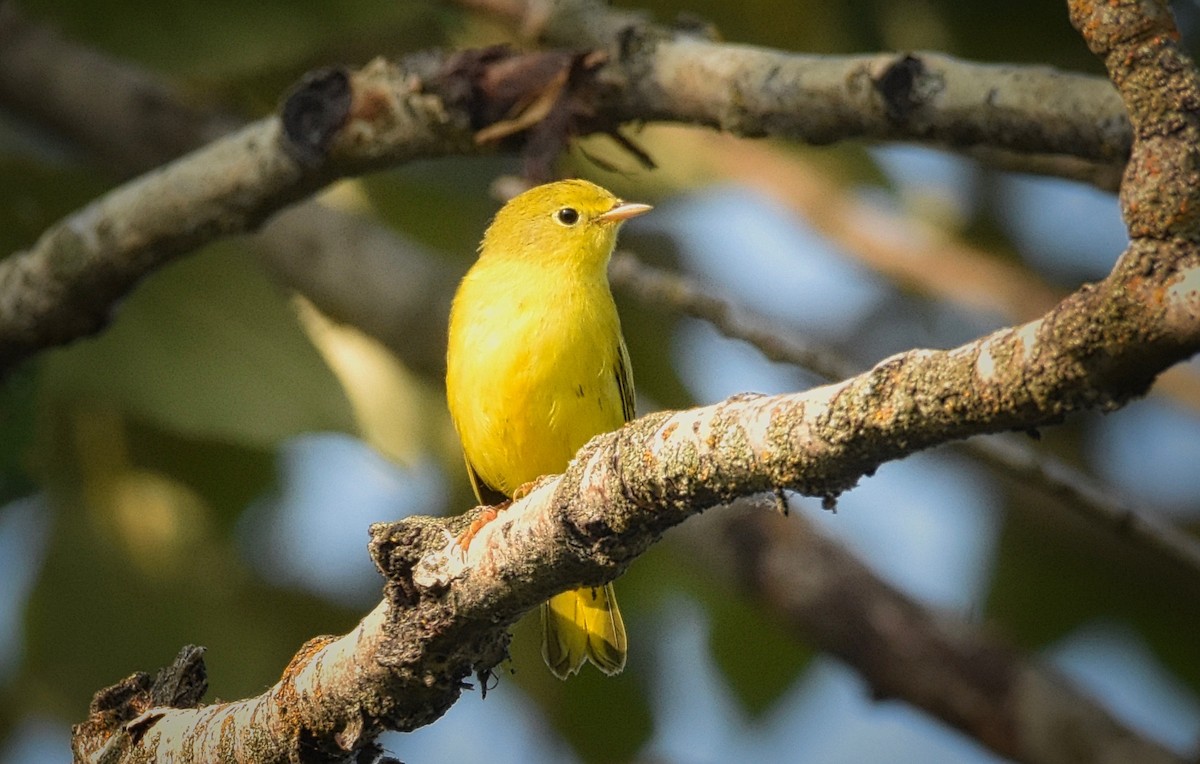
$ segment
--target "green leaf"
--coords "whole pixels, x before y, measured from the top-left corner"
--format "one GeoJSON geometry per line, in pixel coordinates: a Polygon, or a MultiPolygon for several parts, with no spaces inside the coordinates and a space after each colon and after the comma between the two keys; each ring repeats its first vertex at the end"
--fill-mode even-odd
{"type": "Polygon", "coordinates": [[[365,194],[380,217],[412,239],[428,246],[434,255],[442,255],[465,270],[475,260],[479,242],[487,225],[501,205],[488,190],[496,176],[515,171],[515,161],[508,157],[446,157],[434,163],[413,163],[389,172],[362,177],[357,186],[365,194]],[[453,210],[452,221],[447,222],[446,211],[453,210]]]}
{"type": "Polygon", "coordinates": [[[151,277],[120,308],[112,326],[96,338],[47,355],[44,367],[44,390],[48,400],[64,407],[78,401],[112,406],[161,427],[196,439],[223,440],[255,447],[268,447],[296,433],[325,430],[354,431],[353,415],[338,382],[300,328],[285,295],[267,280],[251,258],[236,247],[222,245],[176,263],[151,277]]]}
{"type": "Polygon", "coordinates": [[[198,440],[184,437],[175,431],[165,430],[138,421],[126,421],[125,425],[131,463],[142,469],[163,474],[186,485],[201,497],[224,534],[231,534],[246,508],[276,485],[278,454],[276,449],[257,448],[224,440],[198,440]]]}

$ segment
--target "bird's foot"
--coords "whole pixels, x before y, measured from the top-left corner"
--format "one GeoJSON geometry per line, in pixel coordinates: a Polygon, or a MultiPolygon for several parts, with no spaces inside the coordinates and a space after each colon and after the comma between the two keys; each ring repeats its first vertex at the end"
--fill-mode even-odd
{"type": "Polygon", "coordinates": [[[533,480],[525,483],[515,489],[513,493],[511,501],[519,501],[533,491],[539,480],[533,480]]]}
{"type": "Polygon", "coordinates": [[[510,505],[512,501],[506,501],[495,506],[484,507],[464,532],[457,538],[457,545],[464,554],[467,550],[471,541],[484,526],[496,518],[501,511],[510,505]]]}
{"type": "Polygon", "coordinates": [[[483,508],[465,531],[459,537],[457,541],[459,547],[465,554],[471,541],[484,526],[496,518],[500,512],[509,507],[513,502],[521,499],[528,495],[536,486],[537,481],[529,481],[515,489],[512,498],[494,506],[483,508]]]}

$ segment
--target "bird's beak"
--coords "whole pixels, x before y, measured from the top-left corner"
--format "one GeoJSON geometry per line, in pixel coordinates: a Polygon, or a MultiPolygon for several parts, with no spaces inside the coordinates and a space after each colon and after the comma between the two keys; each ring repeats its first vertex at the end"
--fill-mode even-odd
{"type": "Polygon", "coordinates": [[[597,219],[601,221],[613,223],[620,222],[645,213],[651,210],[653,206],[645,204],[620,202],[617,206],[607,212],[600,214],[597,219]]]}

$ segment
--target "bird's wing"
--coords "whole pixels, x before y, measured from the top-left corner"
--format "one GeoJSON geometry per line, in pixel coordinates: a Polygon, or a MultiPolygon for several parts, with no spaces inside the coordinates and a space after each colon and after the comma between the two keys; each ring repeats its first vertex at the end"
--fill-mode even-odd
{"type": "Polygon", "coordinates": [[[615,370],[616,381],[621,396],[623,416],[626,422],[630,421],[636,417],[635,404],[635,394],[629,355],[623,337],[618,342],[617,362],[615,370]]]}
{"type": "Polygon", "coordinates": [[[481,505],[494,506],[507,501],[509,497],[502,492],[485,482],[468,458],[464,455],[468,474],[475,496],[481,505]]]}

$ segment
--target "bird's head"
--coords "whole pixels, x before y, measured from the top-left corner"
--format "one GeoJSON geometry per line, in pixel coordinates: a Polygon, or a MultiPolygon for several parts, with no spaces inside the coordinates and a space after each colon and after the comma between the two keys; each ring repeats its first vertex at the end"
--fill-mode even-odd
{"type": "Polygon", "coordinates": [[[529,259],[534,261],[568,263],[582,268],[595,267],[604,270],[613,250],[619,226],[625,220],[649,211],[650,205],[624,202],[607,190],[587,181],[575,179],[554,182],[534,187],[513,198],[502,207],[487,230],[480,247],[481,257],[503,259],[529,259]]]}

